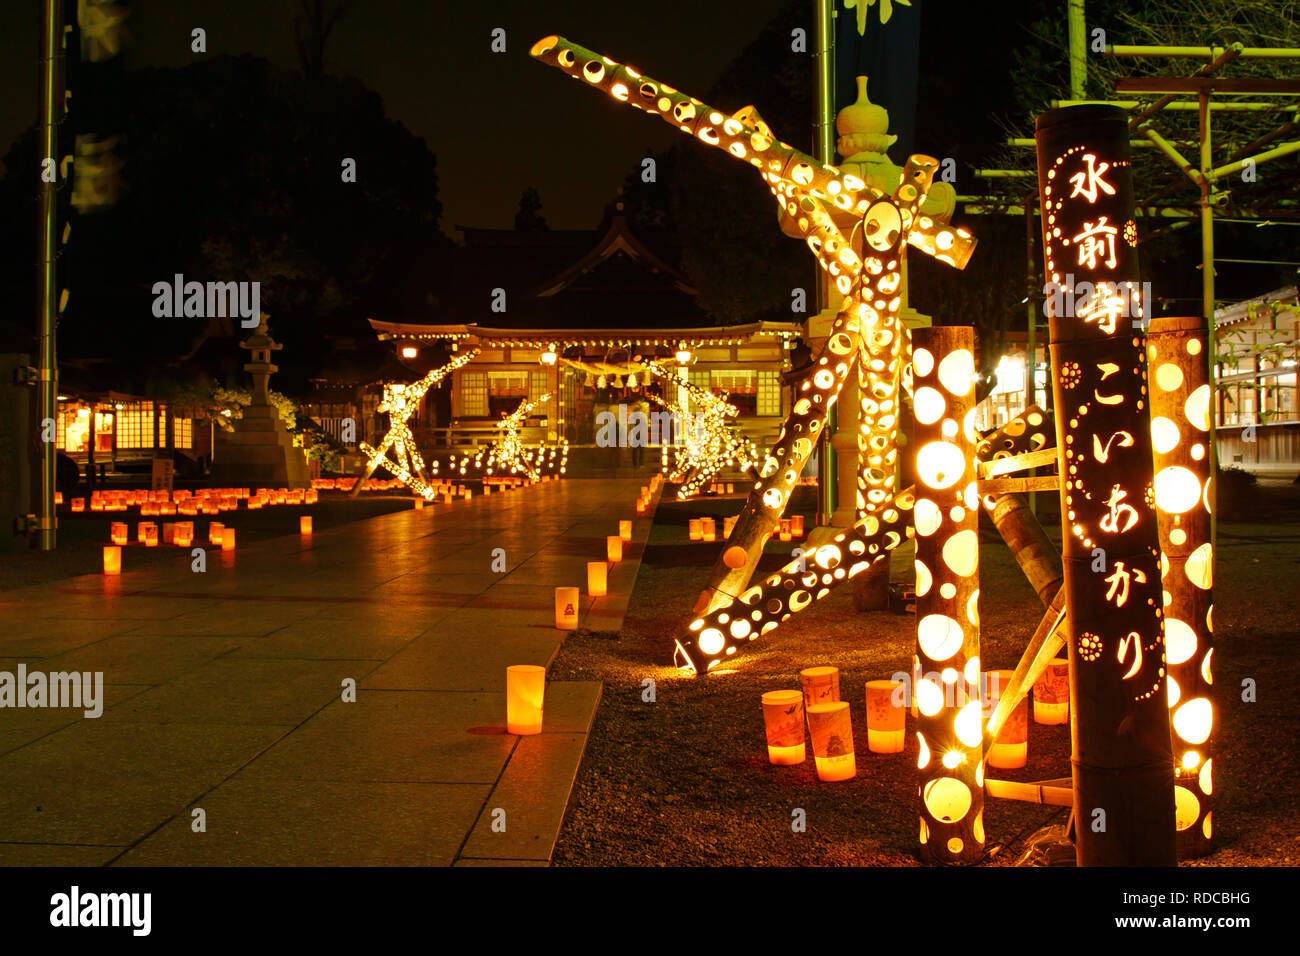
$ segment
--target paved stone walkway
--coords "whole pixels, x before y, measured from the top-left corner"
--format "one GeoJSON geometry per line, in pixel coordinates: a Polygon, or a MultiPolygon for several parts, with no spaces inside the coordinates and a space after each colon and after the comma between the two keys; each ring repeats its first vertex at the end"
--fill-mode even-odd
{"type": "Polygon", "coordinates": [[[106,705],[98,720],[67,709],[0,709],[0,865],[467,865],[548,863],[600,695],[600,683],[549,684],[543,734],[522,738],[505,733],[504,668],[515,663],[550,664],[565,634],[553,628],[554,586],[575,584],[583,592],[582,627],[619,630],[651,522],[638,519],[605,599],[586,598],[585,562],[599,559],[620,518],[632,518],[640,478],[556,482],[358,521],[305,538],[277,538],[229,554],[208,550],[209,570],[130,571],[131,549],[125,549],[123,578],[84,577],[0,594],[0,671],[103,671],[106,705]],[[491,571],[495,548],[505,549],[506,574],[491,571]],[[492,832],[492,813],[505,809],[506,832],[492,832]],[[344,680],[357,682],[356,702],[342,701],[344,680]],[[193,810],[203,809],[207,832],[196,832],[193,810]]]}

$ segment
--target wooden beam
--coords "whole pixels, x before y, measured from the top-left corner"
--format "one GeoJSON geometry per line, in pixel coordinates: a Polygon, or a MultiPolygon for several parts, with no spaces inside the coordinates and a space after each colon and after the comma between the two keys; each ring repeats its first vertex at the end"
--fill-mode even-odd
{"type": "Polygon", "coordinates": [[[981,495],[1025,493],[1032,491],[1059,491],[1060,485],[1059,475],[1042,475],[1042,476],[987,479],[978,482],[978,490],[981,495]]]}
{"type": "Polygon", "coordinates": [[[978,468],[980,480],[1025,470],[1057,464],[1058,451],[1054,446],[1012,456],[980,462],[978,468]]]}
{"type": "Polygon", "coordinates": [[[1067,777],[1063,786],[1056,781],[1032,782],[1024,782],[989,779],[985,779],[985,792],[986,796],[1039,804],[1068,807],[1073,806],[1073,792],[1067,777]]]}

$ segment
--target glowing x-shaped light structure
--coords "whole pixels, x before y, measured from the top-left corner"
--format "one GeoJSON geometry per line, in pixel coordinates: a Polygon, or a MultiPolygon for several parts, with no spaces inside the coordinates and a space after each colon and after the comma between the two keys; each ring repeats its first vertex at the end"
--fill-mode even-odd
{"type": "Polygon", "coordinates": [[[435,491],[424,479],[424,463],[408,424],[428,390],[454,371],[468,363],[478,354],[478,350],[470,350],[458,356],[442,367],[433,370],[415,383],[386,383],[383,387],[383,395],[377,411],[389,413],[390,429],[377,450],[363,441],[358,447],[367,457],[366,468],[353,487],[351,494],[355,496],[379,467],[383,467],[417,493],[432,501],[435,491]],[[387,455],[391,448],[395,459],[387,455]]]}
{"type": "MultiPolygon", "coordinates": [[[[919,214],[938,162],[926,156],[911,156],[893,197],[776,139],[756,110],[749,106],[730,116],[639,72],[554,35],[535,43],[531,54],[625,103],[658,116],[692,136],[756,167],[844,300],[808,377],[800,384],[794,406],[776,442],[764,460],[756,484],[712,573],[698,610],[712,610],[736,601],[747,585],[766,542],[776,527],[847,377],[857,363],[861,388],[859,518],[876,518],[896,510],[894,498],[898,393],[908,355],[901,321],[902,262],[907,244],[959,268],[965,267],[975,243],[969,233],[919,214]],[[829,212],[861,219],[861,230],[847,240],[829,212]]],[[[700,673],[715,665],[737,645],[713,640],[714,631],[697,618],[678,644],[678,662],[700,673]]],[[[738,640],[759,636],[753,631],[738,640]]]]}
{"type": "MultiPolygon", "coordinates": [[[[734,463],[739,470],[746,471],[754,467],[756,458],[752,444],[730,427],[729,420],[738,415],[738,409],[723,397],[710,390],[678,378],[669,371],[654,363],[649,363],[646,370],[685,389],[700,411],[691,421],[687,430],[685,450],[668,480],[680,484],[677,494],[678,500],[687,500],[695,495],[729,465],[734,463]]],[[[681,418],[681,411],[674,405],[652,395],[651,399],[681,418]]]]}

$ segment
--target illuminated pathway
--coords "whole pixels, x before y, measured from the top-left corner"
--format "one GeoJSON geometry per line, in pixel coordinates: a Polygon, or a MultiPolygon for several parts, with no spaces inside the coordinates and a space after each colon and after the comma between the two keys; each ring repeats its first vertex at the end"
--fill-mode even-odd
{"type": "Polygon", "coordinates": [[[575,584],[584,593],[581,626],[604,632],[620,629],[650,523],[637,519],[623,562],[611,571],[609,598],[586,599],[585,562],[600,559],[619,519],[633,518],[640,478],[563,481],[355,522],[302,539],[293,535],[238,550],[231,565],[210,549],[208,571],[130,571],[118,582],[93,575],[0,594],[0,671],[103,671],[107,709],[97,720],[70,709],[0,709],[0,865],[78,864],[237,865],[443,865],[509,860],[537,864],[549,859],[600,694],[599,683],[559,683],[548,686],[543,734],[522,739],[505,733],[504,677],[507,664],[551,662],[565,633],[554,629],[554,586],[575,584]],[[493,810],[505,810],[505,833],[492,831],[493,810]],[[347,679],[357,682],[355,703],[341,700],[347,679]],[[506,573],[491,570],[497,548],[505,551],[506,573]],[[198,833],[194,810],[202,809],[207,831],[198,833]]]}

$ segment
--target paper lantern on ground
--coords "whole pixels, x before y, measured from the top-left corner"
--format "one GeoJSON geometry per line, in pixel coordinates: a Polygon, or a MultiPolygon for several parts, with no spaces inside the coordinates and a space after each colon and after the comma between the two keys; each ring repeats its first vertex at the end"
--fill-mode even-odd
{"type": "MultiPolygon", "coordinates": [[[[1027,761],[1028,697],[1022,699],[1005,723],[993,745],[988,750],[987,761],[989,766],[1004,769],[1013,769],[1024,767],[1027,761]]],[[[986,675],[989,702],[994,706],[1002,691],[1010,682],[1014,670],[994,670],[986,675]]]]}
{"type": "Polygon", "coordinates": [[[414,510],[423,510],[425,502],[425,499],[421,497],[414,498],[414,510]]]}
{"type": "Polygon", "coordinates": [[[126,545],[128,541],[128,525],[124,522],[113,522],[110,526],[110,538],[113,544],[119,546],[126,545]]]}
{"type": "Polygon", "coordinates": [[[838,702],[840,698],[839,685],[839,669],[833,666],[818,666],[801,670],[800,675],[806,710],[816,704],[838,702]]]}
{"type": "Polygon", "coordinates": [[[577,628],[579,616],[579,589],[575,587],[556,587],[555,592],[555,625],[557,629],[566,630],[573,630],[577,628]]]}
{"type": "Polygon", "coordinates": [[[636,512],[638,516],[643,516],[646,511],[646,504],[644,500],[638,500],[636,504],[636,512]]]}
{"type": "Polygon", "coordinates": [[[903,682],[890,680],[874,680],[866,683],[866,713],[869,751],[876,753],[888,754],[904,752],[905,716],[903,702],[903,682]]]}
{"type": "MultiPolygon", "coordinates": [[[[507,667],[506,701],[507,705],[507,728],[509,733],[517,735],[533,735],[542,732],[545,688],[545,668],[537,665],[512,665],[507,667]]],[[[575,593],[575,602],[577,588],[571,588],[575,593]]]]}
{"type": "Polygon", "coordinates": [[[762,704],[769,760],[773,765],[793,765],[803,763],[806,758],[806,752],[803,697],[801,690],[779,690],[762,693],[762,704]]]}
{"type": "Polygon", "coordinates": [[[791,530],[795,537],[801,537],[805,534],[804,521],[804,516],[801,514],[797,514],[791,517],[791,530]]]}
{"type": "Polygon", "coordinates": [[[235,529],[228,527],[224,527],[222,531],[221,546],[222,551],[234,551],[236,547],[236,536],[235,529]]]}
{"type": "Polygon", "coordinates": [[[309,536],[313,534],[313,520],[311,515],[300,515],[299,523],[300,527],[300,535],[309,536]]]}
{"type": "Polygon", "coordinates": [[[173,544],[176,523],[172,522],[168,522],[162,524],[162,543],[173,544]]]}
{"type": "Polygon", "coordinates": [[[615,535],[606,537],[607,545],[607,560],[612,563],[617,563],[621,561],[623,556],[622,540],[619,536],[615,535]]]}
{"type": "Polygon", "coordinates": [[[701,537],[704,542],[716,542],[716,527],[715,520],[710,517],[701,518],[701,537]]]}
{"type": "Polygon", "coordinates": [[[819,779],[825,782],[843,781],[857,776],[850,712],[847,702],[838,701],[815,704],[806,708],[807,717],[817,771],[819,779]]]}
{"type": "Polygon", "coordinates": [[[111,576],[121,575],[121,547],[115,545],[103,546],[103,571],[104,575],[111,576]]]}
{"type": "Polygon", "coordinates": [[[76,512],[85,512],[85,498],[73,498],[71,501],[71,511],[76,512]]]}
{"type": "Polygon", "coordinates": [[[1069,718],[1069,694],[1068,663],[1067,659],[1053,659],[1033,687],[1033,718],[1035,722],[1044,725],[1058,725],[1067,723],[1069,718]]]}
{"type": "Polygon", "coordinates": [[[587,563],[587,587],[588,595],[592,597],[601,597],[607,594],[607,576],[608,566],[604,561],[587,563]]]}
{"type": "Polygon", "coordinates": [[[174,531],[173,538],[173,542],[176,546],[189,548],[193,542],[193,522],[178,522],[174,531]]]}
{"type": "Polygon", "coordinates": [[[631,541],[632,537],[632,522],[629,520],[620,520],[619,525],[619,536],[624,541],[631,541]]]}
{"type": "Polygon", "coordinates": [[[147,522],[140,523],[140,533],[142,542],[147,547],[157,547],[159,544],[159,531],[157,523],[147,522]]]}
{"type": "Polygon", "coordinates": [[[453,503],[453,495],[449,492],[444,494],[444,503],[449,505],[453,503]]]}
{"type": "Polygon", "coordinates": [[[689,540],[694,541],[700,541],[702,538],[702,532],[701,519],[697,518],[689,519],[688,530],[689,540]]]}
{"type": "Polygon", "coordinates": [[[222,545],[224,527],[221,523],[211,522],[209,525],[209,544],[213,546],[218,546],[222,545]]]}

